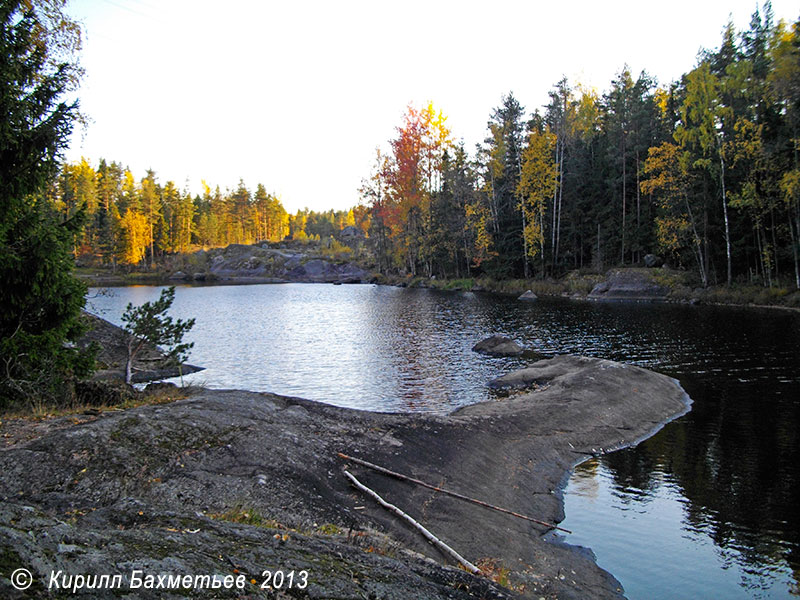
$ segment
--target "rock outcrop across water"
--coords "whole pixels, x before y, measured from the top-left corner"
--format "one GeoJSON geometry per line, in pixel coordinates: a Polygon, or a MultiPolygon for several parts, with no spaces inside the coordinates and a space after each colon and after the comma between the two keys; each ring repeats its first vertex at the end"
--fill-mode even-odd
{"type": "MultiPolygon", "coordinates": [[[[16,597],[7,575],[19,567],[32,570],[35,581],[27,597],[47,597],[42,583],[53,569],[68,573],[130,573],[133,568],[149,573],[247,575],[247,597],[378,598],[619,598],[620,585],[585,553],[544,540],[545,528],[341,461],[339,451],[443,487],[554,523],[564,518],[560,490],[568,470],[583,456],[632,443],[688,409],[688,399],[676,381],[640,368],[596,359],[564,356],[536,363],[538,390],[464,408],[448,416],[368,413],[279,396],[238,391],[204,390],[185,400],[102,415],[92,420],[0,451],[0,596],[16,597]],[[367,485],[410,514],[471,561],[509,570],[509,589],[455,568],[415,531],[350,486],[341,471],[346,465],[367,485]],[[308,588],[277,592],[259,589],[262,570],[307,570],[308,588]]],[[[129,597],[171,597],[142,590],[129,597]]],[[[114,597],[110,591],[93,597],[114,597]]]]}
{"type": "Polygon", "coordinates": [[[607,273],[606,280],[594,286],[587,298],[592,300],[615,301],[633,301],[642,302],[665,301],[670,291],[668,287],[657,282],[654,278],[652,270],[638,269],[621,269],[607,273]]]}
{"type": "Polygon", "coordinates": [[[297,245],[281,247],[276,247],[266,243],[259,245],[232,244],[227,247],[197,252],[190,258],[195,274],[190,276],[181,271],[171,276],[189,281],[254,283],[303,282],[328,283],[356,283],[369,280],[372,275],[354,262],[345,258],[310,254],[297,245]]]}

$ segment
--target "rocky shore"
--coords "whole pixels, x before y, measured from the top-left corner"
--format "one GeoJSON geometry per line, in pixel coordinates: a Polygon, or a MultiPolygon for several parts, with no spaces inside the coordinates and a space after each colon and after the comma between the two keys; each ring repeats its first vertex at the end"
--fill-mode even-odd
{"type": "Polygon", "coordinates": [[[325,251],[318,245],[308,245],[290,242],[266,243],[258,244],[231,244],[227,247],[196,251],[192,253],[172,256],[155,270],[138,273],[126,274],[102,268],[78,270],[78,276],[98,287],[133,284],[175,284],[180,283],[211,284],[312,283],[359,283],[374,280],[374,275],[361,266],[352,256],[353,252],[348,247],[346,252],[325,251]]]}
{"type": "Polygon", "coordinates": [[[343,245],[344,251],[316,243],[305,243],[289,241],[253,244],[236,244],[167,257],[156,269],[126,273],[105,267],[81,267],[76,274],[93,286],[102,287],[137,284],[158,285],[183,283],[195,285],[222,284],[305,283],[369,283],[450,290],[493,292],[518,296],[522,300],[535,300],[537,295],[566,297],[578,300],[625,302],[659,302],[731,305],[800,309],[800,291],[793,288],[768,287],[738,283],[733,286],[720,285],[703,288],[692,272],[668,267],[657,256],[647,255],[642,266],[611,269],[602,274],[584,270],[573,270],[556,279],[509,279],[495,280],[484,277],[449,280],[397,274],[385,275],[373,271],[376,262],[363,247],[363,240],[346,239],[356,250],[343,245]]]}
{"type": "Polygon", "coordinates": [[[174,403],[106,413],[0,450],[0,595],[5,598],[71,596],[46,590],[51,574],[122,575],[123,589],[86,591],[87,597],[163,598],[184,596],[274,598],[618,598],[623,593],[618,583],[594,563],[591,554],[554,541],[549,529],[350,464],[349,468],[361,481],[407,512],[501,584],[457,569],[416,531],[351,486],[341,471],[347,465],[336,453],[343,452],[417,478],[555,524],[564,517],[560,491],[571,468],[585,457],[636,442],[688,409],[688,398],[675,380],[640,368],[597,359],[565,356],[533,363],[523,379],[531,386],[498,401],[469,406],[447,416],[366,413],[280,396],[238,391],[203,390],[174,403]],[[134,570],[147,574],[244,576],[244,588],[196,594],[186,589],[165,590],[127,589],[134,570]],[[305,572],[307,586],[262,588],[266,571],[305,572]],[[32,571],[34,583],[24,593],[13,588],[8,575],[21,567],[32,571]]]}
{"type": "Polygon", "coordinates": [[[607,272],[605,280],[594,286],[588,295],[588,299],[602,301],[643,302],[666,302],[671,291],[669,287],[656,281],[647,270],[627,269],[619,269],[607,272]]]}

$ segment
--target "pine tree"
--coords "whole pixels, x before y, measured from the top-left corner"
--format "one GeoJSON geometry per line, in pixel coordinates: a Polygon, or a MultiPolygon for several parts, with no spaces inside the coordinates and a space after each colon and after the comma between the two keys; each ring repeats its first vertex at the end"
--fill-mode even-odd
{"type": "Polygon", "coordinates": [[[524,214],[519,208],[519,202],[516,192],[522,166],[522,156],[524,137],[524,118],[525,110],[516,99],[512,92],[502,98],[502,105],[494,110],[488,123],[489,135],[485,140],[482,155],[484,187],[487,194],[492,223],[493,247],[497,253],[490,269],[495,277],[513,277],[523,274],[525,260],[523,231],[525,227],[524,214]]]}
{"type": "Polygon", "coordinates": [[[91,357],[68,344],[81,333],[79,316],[85,300],[85,286],[73,276],[70,246],[79,228],[82,211],[60,223],[43,198],[48,182],[57,172],[60,152],[66,145],[78,107],[59,100],[73,80],[74,72],[68,63],[53,65],[41,24],[33,10],[24,10],[19,1],[5,1],[0,4],[0,114],[4,115],[0,133],[0,292],[0,405],[22,400],[35,401],[62,399],[69,387],[63,384],[73,376],[86,374],[93,364],[91,357]]]}
{"type": "Polygon", "coordinates": [[[123,328],[127,335],[127,352],[125,381],[130,385],[133,381],[133,364],[139,352],[148,344],[162,348],[165,352],[165,362],[180,365],[188,358],[188,352],[193,346],[193,342],[187,343],[183,342],[183,336],[195,325],[195,319],[175,320],[167,314],[172,305],[175,295],[175,286],[162,289],[158,300],[134,307],[130,302],[122,316],[123,328]]]}

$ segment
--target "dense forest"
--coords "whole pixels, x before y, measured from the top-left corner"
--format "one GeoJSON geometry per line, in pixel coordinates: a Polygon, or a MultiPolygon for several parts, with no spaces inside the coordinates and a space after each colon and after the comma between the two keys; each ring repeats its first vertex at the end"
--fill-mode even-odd
{"type": "Polygon", "coordinates": [[[364,220],[359,210],[314,212],[305,209],[289,215],[280,201],[260,183],[252,193],[241,180],[236,189],[222,192],[218,186],[213,190],[204,182],[202,195],[193,196],[171,181],[161,184],[151,169],[138,181],[130,170],[119,163],[100,160],[96,169],[85,159],[76,163],[63,165],[58,177],[49,188],[50,203],[65,220],[82,210],[87,216],[86,223],[80,234],[76,236],[73,251],[75,256],[84,261],[117,266],[152,265],[164,255],[185,252],[201,247],[225,246],[234,243],[250,244],[259,241],[279,241],[288,236],[298,239],[320,239],[330,237],[347,225],[355,225],[357,216],[364,220]]]}
{"type": "Polygon", "coordinates": [[[170,181],[161,186],[152,170],[139,180],[116,162],[66,164],[50,188],[51,202],[65,218],[84,207],[90,218],[75,244],[74,255],[109,264],[152,266],[162,255],[233,243],[331,237],[347,225],[356,225],[368,236],[378,271],[451,279],[480,275],[496,279],[556,277],[576,268],[601,272],[609,267],[640,265],[647,254],[658,254],[668,265],[696,272],[698,285],[746,283],[800,287],[800,135],[800,24],[774,23],[769,2],[753,14],[748,30],[738,32],[728,23],[718,49],[701,52],[696,66],[678,81],[661,86],[644,71],[636,77],[624,67],[603,94],[563,79],[553,86],[546,106],[529,114],[511,92],[489,114],[486,139],[472,153],[454,140],[445,115],[431,103],[421,108],[409,106],[386,151],[378,150],[373,168],[361,184],[359,204],[348,211],[287,213],[280,201],[260,184],[253,193],[240,181],[236,189],[223,192],[205,185],[203,193],[193,197],[170,181]]]}
{"type": "Polygon", "coordinates": [[[490,114],[486,138],[471,158],[463,145],[454,142],[443,114],[430,104],[422,109],[409,107],[387,153],[378,151],[374,168],[360,190],[371,211],[370,233],[382,268],[426,276],[461,277],[481,273],[496,278],[557,276],[571,269],[640,264],[647,253],[659,253],[670,265],[694,270],[701,285],[739,281],[773,285],[780,279],[799,288],[798,239],[800,232],[800,164],[798,160],[800,109],[800,24],[774,23],[769,3],[753,14],[748,30],[738,33],[728,24],[718,50],[702,52],[695,67],[678,81],[661,87],[645,71],[635,78],[625,67],[603,95],[561,79],[552,89],[548,106],[529,115],[511,92],[490,114]]]}

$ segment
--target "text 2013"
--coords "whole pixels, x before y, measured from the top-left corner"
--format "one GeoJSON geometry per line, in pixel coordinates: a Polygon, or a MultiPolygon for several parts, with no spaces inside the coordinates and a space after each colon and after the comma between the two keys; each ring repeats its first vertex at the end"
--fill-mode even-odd
{"type": "Polygon", "coordinates": [[[286,572],[282,570],[277,570],[273,571],[265,570],[261,573],[262,579],[261,589],[277,589],[275,590],[295,588],[300,589],[305,589],[308,584],[308,572],[305,570],[297,571],[293,570],[286,572]]]}

